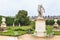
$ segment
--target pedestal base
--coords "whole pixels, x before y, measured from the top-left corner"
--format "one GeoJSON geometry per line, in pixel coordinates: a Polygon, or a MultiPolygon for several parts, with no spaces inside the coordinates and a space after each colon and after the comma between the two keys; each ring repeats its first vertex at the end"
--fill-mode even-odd
{"type": "Polygon", "coordinates": [[[45,37],[45,32],[46,30],[45,25],[46,27],[45,22],[45,21],[43,17],[38,17],[35,22],[35,31],[34,35],[40,37],[45,37]]]}
{"type": "Polygon", "coordinates": [[[56,23],[52,26],[54,27],[53,30],[54,31],[60,31],[58,27],[58,24],[56,23]]]}
{"type": "Polygon", "coordinates": [[[1,27],[6,27],[6,24],[1,24],[1,27]]]}
{"type": "Polygon", "coordinates": [[[45,37],[46,35],[46,33],[44,32],[35,32],[34,35],[38,37],[45,37]]]}
{"type": "Polygon", "coordinates": [[[6,24],[1,24],[0,29],[0,31],[5,32],[6,32],[6,24]]]}

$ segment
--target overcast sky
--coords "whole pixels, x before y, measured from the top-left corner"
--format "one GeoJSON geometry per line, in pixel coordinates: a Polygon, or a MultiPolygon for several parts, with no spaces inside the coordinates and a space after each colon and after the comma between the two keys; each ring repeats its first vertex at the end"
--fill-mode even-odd
{"type": "Polygon", "coordinates": [[[37,7],[38,9],[38,5],[42,4],[43,5],[45,9],[45,13],[42,14],[47,16],[48,15],[60,15],[60,0],[0,0],[0,15],[7,16],[15,16],[18,12],[20,10],[27,10],[28,11],[28,15],[31,16],[37,16],[38,14],[37,9],[38,11],[37,7]]]}

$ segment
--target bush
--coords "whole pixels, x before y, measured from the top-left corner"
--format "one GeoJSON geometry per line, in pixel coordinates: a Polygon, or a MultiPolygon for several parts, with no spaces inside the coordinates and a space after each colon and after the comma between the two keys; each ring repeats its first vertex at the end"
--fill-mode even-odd
{"type": "Polygon", "coordinates": [[[60,20],[59,20],[57,22],[60,26],[60,20]]]}
{"type": "Polygon", "coordinates": [[[46,25],[53,25],[54,24],[54,20],[46,20],[46,25]]]}
{"type": "Polygon", "coordinates": [[[30,24],[30,25],[34,30],[35,28],[35,21],[31,21],[30,24]]]}

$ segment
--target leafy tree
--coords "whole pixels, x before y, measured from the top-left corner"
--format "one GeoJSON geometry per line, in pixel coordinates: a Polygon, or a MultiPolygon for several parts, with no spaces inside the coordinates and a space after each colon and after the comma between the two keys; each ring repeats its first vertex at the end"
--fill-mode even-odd
{"type": "Polygon", "coordinates": [[[7,26],[12,26],[14,21],[14,18],[12,17],[6,17],[6,22],[7,26]]]}
{"type": "Polygon", "coordinates": [[[18,26],[19,25],[19,21],[17,20],[14,21],[15,26],[18,26]]]}
{"type": "Polygon", "coordinates": [[[22,25],[29,25],[30,21],[29,22],[28,12],[24,10],[19,10],[18,14],[16,16],[17,21],[22,25]]]}

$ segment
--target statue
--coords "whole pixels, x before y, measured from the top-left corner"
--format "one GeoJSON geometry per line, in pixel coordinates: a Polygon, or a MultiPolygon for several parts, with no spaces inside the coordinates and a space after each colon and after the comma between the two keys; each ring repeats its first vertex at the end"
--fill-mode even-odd
{"type": "Polygon", "coordinates": [[[46,12],[45,11],[44,7],[42,5],[38,5],[38,14],[39,12],[38,16],[42,17],[42,13],[46,12]]]}
{"type": "Polygon", "coordinates": [[[6,30],[6,22],[5,24],[6,19],[3,15],[2,19],[2,23],[0,27],[0,31],[1,31],[5,32],[6,30]]]}
{"type": "Polygon", "coordinates": [[[6,19],[3,15],[2,20],[1,28],[2,27],[6,27],[6,22],[5,24],[6,19]]]}
{"type": "Polygon", "coordinates": [[[38,14],[39,12],[38,16],[35,21],[35,30],[34,35],[40,37],[45,37],[46,31],[45,19],[43,18],[42,13],[45,12],[45,11],[42,5],[39,5],[38,8],[38,14]]]}

